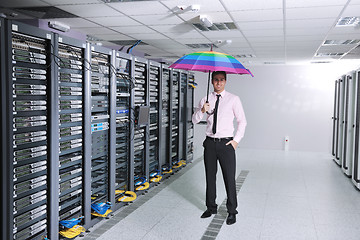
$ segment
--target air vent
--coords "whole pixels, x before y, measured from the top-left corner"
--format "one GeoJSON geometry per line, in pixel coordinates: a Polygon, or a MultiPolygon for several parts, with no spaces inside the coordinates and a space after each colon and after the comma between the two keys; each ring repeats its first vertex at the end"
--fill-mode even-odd
{"type": "Polygon", "coordinates": [[[242,55],[237,55],[234,57],[239,58],[253,58],[257,57],[253,54],[240,54],[242,55]]]}
{"type": "Polygon", "coordinates": [[[360,41],[360,39],[356,39],[352,40],[327,40],[322,44],[325,45],[343,45],[358,44],[360,41]]]}
{"type": "Polygon", "coordinates": [[[328,57],[341,56],[345,54],[346,53],[318,53],[314,56],[319,57],[328,57]]]}
{"type": "Polygon", "coordinates": [[[79,17],[75,15],[55,7],[29,7],[25,8],[15,8],[15,10],[25,15],[33,17],[39,19],[45,19],[64,18],[75,18],[79,17]]]}
{"type": "Polygon", "coordinates": [[[339,19],[336,25],[337,27],[340,26],[340,27],[343,26],[355,26],[359,25],[360,21],[360,18],[358,17],[344,17],[339,19]]]}
{"type": "Polygon", "coordinates": [[[236,25],[232,22],[225,22],[223,23],[214,23],[209,27],[207,27],[202,24],[198,23],[194,23],[192,24],[193,26],[201,31],[217,31],[232,30],[237,29],[236,25]]]}
{"type": "MultiPolygon", "coordinates": [[[[110,42],[118,45],[125,46],[129,46],[133,45],[139,41],[137,40],[115,40],[113,41],[108,41],[110,42]]],[[[139,43],[137,44],[139,45],[148,45],[148,44],[142,41],[139,43]]]]}
{"type": "Polygon", "coordinates": [[[213,44],[205,44],[202,43],[198,44],[184,44],[191,48],[196,49],[202,48],[211,49],[211,47],[216,48],[217,48],[217,46],[213,44]]]}

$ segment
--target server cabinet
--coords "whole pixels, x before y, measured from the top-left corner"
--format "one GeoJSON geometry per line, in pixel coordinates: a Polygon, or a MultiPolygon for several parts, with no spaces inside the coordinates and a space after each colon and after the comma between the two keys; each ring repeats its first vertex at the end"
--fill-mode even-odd
{"type": "Polygon", "coordinates": [[[180,100],[179,102],[180,94],[180,71],[178,70],[172,70],[172,74],[170,91],[171,101],[171,155],[171,161],[172,165],[173,165],[179,161],[179,148],[180,150],[179,143],[179,131],[180,111],[179,106],[180,100]]]}
{"type": "Polygon", "coordinates": [[[134,57],[133,60],[133,71],[134,81],[135,85],[133,93],[134,97],[134,109],[135,113],[134,120],[134,128],[132,133],[134,144],[133,150],[134,162],[133,173],[134,171],[134,186],[135,190],[143,184],[148,181],[149,177],[149,134],[149,124],[141,121],[139,117],[141,107],[148,107],[149,99],[148,90],[149,86],[148,75],[148,61],[145,59],[134,57]]]}
{"type": "Polygon", "coordinates": [[[160,150],[160,141],[159,137],[161,133],[160,134],[161,125],[159,124],[161,120],[161,114],[159,109],[160,99],[161,101],[160,94],[160,84],[161,64],[153,61],[149,61],[149,95],[150,111],[149,134],[150,132],[149,141],[149,175],[155,175],[160,173],[160,164],[159,160],[160,150]]]}
{"type": "Polygon", "coordinates": [[[130,149],[132,149],[133,143],[130,138],[130,130],[132,126],[130,115],[131,111],[131,90],[135,87],[131,75],[131,56],[120,52],[116,52],[115,66],[114,70],[116,71],[116,165],[115,182],[116,202],[122,195],[123,191],[132,190],[133,180],[132,172],[131,170],[133,166],[130,155],[130,149]]]}
{"type": "Polygon", "coordinates": [[[346,76],[344,76],[339,79],[340,80],[339,87],[339,103],[338,108],[339,118],[338,116],[339,122],[339,134],[337,146],[337,155],[335,159],[334,159],[336,163],[340,166],[341,166],[343,156],[344,138],[344,128],[345,122],[344,118],[345,108],[345,98],[346,94],[345,81],[346,76]]]}
{"type": "Polygon", "coordinates": [[[170,158],[171,150],[171,143],[170,139],[171,127],[170,115],[171,113],[170,83],[170,69],[166,65],[162,65],[162,74],[160,83],[161,87],[160,96],[161,101],[160,108],[161,116],[160,127],[161,125],[160,134],[160,165],[162,169],[162,173],[164,171],[170,170],[171,166],[171,156],[170,158]]]}
{"type": "Polygon", "coordinates": [[[194,103],[194,96],[195,80],[194,75],[190,74],[188,79],[186,95],[186,115],[185,119],[186,131],[186,136],[184,140],[186,148],[186,161],[190,163],[193,159],[193,154],[194,148],[193,144],[194,132],[194,125],[192,122],[192,116],[194,112],[194,107],[193,109],[194,103]]]}
{"type": "Polygon", "coordinates": [[[6,47],[5,52],[6,77],[1,79],[6,101],[1,103],[7,107],[4,112],[5,130],[4,134],[6,141],[1,144],[7,150],[6,155],[3,159],[6,163],[6,177],[5,182],[7,186],[4,192],[3,198],[7,198],[7,210],[3,227],[6,235],[4,239],[41,239],[47,236],[57,238],[58,212],[58,199],[54,199],[54,192],[58,191],[59,184],[57,175],[58,169],[56,156],[58,152],[58,139],[53,135],[56,131],[51,131],[52,126],[56,130],[56,125],[52,125],[52,120],[58,116],[58,110],[51,108],[55,103],[51,95],[54,91],[54,82],[50,80],[55,69],[53,56],[54,52],[52,35],[48,32],[19,23],[8,21],[5,25],[6,36],[3,40],[6,47]]]}
{"type": "MultiPolygon", "coordinates": [[[[6,194],[10,192],[9,187],[7,183],[9,178],[10,178],[8,168],[8,161],[5,160],[8,155],[8,151],[5,146],[7,140],[6,133],[7,108],[8,104],[6,90],[7,90],[6,81],[2,80],[6,78],[5,69],[6,71],[5,62],[5,51],[6,47],[5,42],[5,23],[4,19],[0,18],[0,91],[1,103],[0,107],[1,111],[1,126],[0,130],[1,138],[1,184],[1,222],[6,223],[10,214],[10,209],[7,207],[10,203],[8,198],[3,196],[7,196],[6,194]]],[[[8,224],[3,224],[1,234],[1,239],[6,239],[11,235],[9,234],[10,230],[8,224]]]]}
{"type": "Polygon", "coordinates": [[[335,158],[336,156],[337,147],[338,135],[338,110],[339,98],[338,94],[339,82],[337,79],[335,82],[334,102],[333,116],[332,118],[333,122],[333,126],[332,143],[332,154],[335,158]]]}
{"type": "MultiPolygon", "coordinates": [[[[111,186],[114,182],[109,178],[114,176],[110,174],[111,168],[111,147],[115,146],[115,142],[112,142],[110,136],[111,114],[116,113],[110,110],[110,106],[111,98],[110,93],[111,73],[110,69],[111,57],[111,50],[96,46],[90,46],[90,66],[91,92],[91,176],[91,204],[111,202],[112,196],[116,193],[110,192],[111,186]]],[[[96,217],[92,215],[91,225],[97,222],[96,217]]]]}
{"type": "Polygon", "coordinates": [[[354,156],[352,166],[353,164],[352,173],[352,181],[355,186],[359,189],[360,189],[360,166],[359,159],[360,155],[359,153],[360,145],[359,147],[360,141],[360,86],[359,81],[360,75],[360,71],[356,70],[354,75],[357,83],[356,88],[356,102],[355,109],[356,107],[355,116],[355,145],[354,156]]]}
{"type": "Polygon", "coordinates": [[[347,82],[346,86],[347,92],[345,104],[345,128],[344,130],[346,133],[344,137],[344,153],[342,161],[342,169],[346,176],[351,176],[352,172],[352,166],[354,154],[355,132],[355,119],[356,101],[357,81],[356,77],[353,72],[345,77],[347,82]]]}
{"type": "Polygon", "coordinates": [[[59,116],[58,124],[59,128],[58,134],[59,144],[58,148],[59,156],[58,162],[59,170],[58,174],[59,192],[57,197],[59,200],[59,221],[72,219],[84,216],[84,210],[89,211],[90,206],[84,204],[84,159],[85,161],[84,146],[85,127],[84,110],[88,108],[84,101],[85,54],[86,44],[77,40],[55,34],[55,43],[57,72],[55,70],[55,77],[57,85],[58,104],[54,104],[53,108],[58,106],[59,116]]]}
{"type": "Polygon", "coordinates": [[[185,128],[186,126],[185,121],[186,123],[186,95],[188,76],[188,72],[182,71],[180,71],[179,92],[179,101],[178,105],[179,109],[179,116],[178,129],[179,127],[178,133],[179,133],[178,137],[179,147],[178,151],[179,155],[178,156],[178,160],[185,160],[186,162],[186,152],[185,148],[186,144],[186,138],[185,134],[186,130],[185,128]]]}

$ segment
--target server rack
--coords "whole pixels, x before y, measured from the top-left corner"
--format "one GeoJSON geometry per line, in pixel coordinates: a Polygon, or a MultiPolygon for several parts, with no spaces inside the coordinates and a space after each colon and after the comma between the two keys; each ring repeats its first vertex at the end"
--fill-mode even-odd
{"type": "Polygon", "coordinates": [[[171,102],[170,106],[171,106],[171,139],[171,161],[172,165],[173,165],[179,161],[179,148],[180,150],[179,143],[179,134],[180,108],[179,103],[181,102],[179,101],[180,95],[180,71],[178,70],[172,70],[171,86],[170,89],[171,102]]]}
{"type": "MultiPolygon", "coordinates": [[[[110,107],[111,98],[110,94],[111,76],[110,63],[111,65],[111,53],[108,49],[97,46],[90,46],[90,57],[91,97],[91,204],[112,202],[115,193],[109,190],[111,189],[115,189],[110,186],[116,182],[110,179],[112,176],[111,156],[112,149],[109,148],[116,145],[110,136],[111,116],[116,111],[111,111],[110,107]]],[[[91,225],[95,224],[98,220],[97,217],[91,216],[91,225]]]]}
{"type": "Polygon", "coordinates": [[[161,86],[160,84],[161,64],[153,61],[149,61],[149,94],[150,112],[149,133],[150,131],[149,140],[149,175],[154,176],[160,173],[160,165],[159,161],[160,149],[160,138],[159,140],[161,126],[159,125],[161,118],[159,106],[161,98],[160,97],[161,86]]]}
{"type": "Polygon", "coordinates": [[[59,128],[59,159],[58,163],[59,167],[59,196],[59,221],[67,220],[84,216],[84,210],[89,211],[90,207],[84,204],[84,161],[85,157],[84,144],[85,127],[84,114],[84,108],[87,108],[84,102],[85,53],[86,45],[81,41],[62,36],[54,35],[55,41],[56,56],[55,60],[58,70],[55,75],[58,85],[57,90],[59,98],[58,100],[59,106],[59,118],[58,122],[59,128]]]}
{"type": "MultiPolygon", "coordinates": [[[[6,71],[5,62],[5,51],[6,47],[5,42],[5,23],[4,19],[0,18],[0,91],[1,103],[0,107],[1,113],[1,126],[0,130],[1,138],[1,174],[1,196],[7,196],[6,193],[10,192],[9,187],[7,183],[9,178],[10,178],[8,169],[10,169],[8,165],[8,161],[4,161],[8,155],[8,150],[4,147],[7,140],[6,131],[7,108],[8,104],[6,91],[7,89],[5,81],[2,80],[6,78],[5,69],[6,71]]],[[[8,207],[10,203],[8,197],[1,197],[1,222],[4,223],[8,220],[8,216],[10,216],[10,210],[8,207]]],[[[10,229],[6,223],[3,230],[1,233],[1,239],[7,239],[10,235],[10,229]]]]}
{"type": "Polygon", "coordinates": [[[51,33],[19,23],[9,21],[4,24],[6,35],[4,39],[5,48],[6,77],[2,79],[2,87],[5,87],[6,101],[2,104],[6,106],[4,122],[6,129],[3,133],[7,142],[2,142],[3,148],[8,150],[4,159],[9,159],[6,163],[6,169],[14,172],[6,174],[5,182],[7,186],[4,192],[7,199],[7,206],[6,219],[3,228],[7,229],[5,239],[42,239],[45,235],[57,237],[58,203],[55,198],[59,185],[56,175],[58,168],[56,158],[58,150],[58,140],[50,128],[56,129],[56,124],[52,124],[52,119],[56,119],[58,112],[52,94],[56,94],[55,85],[51,80],[55,71],[55,67],[52,55],[54,44],[51,33]]]}
{"type": "MultiPolygon", "coordinates": [[[[142,177],[149,180],[149,172],[157,171],[162,167],[169,169],[172,165],[171,151],[173,102],[171,96],[173,84],[170,80],[171,72],[166,66],[90,44],[46,31],[20,23],[0,19],[1,104],[2,184],[2,216],[3,224],[1,233],[2,239],[42,239],[46,236],[50,239],[59,239],[59,220],[67,220],[74,217],[84,216],[82,224],[87,230],[101,219],[91,216],[91,204],[102,202],[116,203],[116,190],[134,190],[134,176],[140,169],[142,177]],[[150,106],[150,129],[148,124],[136,128],[134,121],[134,111],[136,106],[150,106]],[[140,168],[136,168],[134,162],[135,158],[134,139],[137,135],[144,139],[142,153],[145,157],[140,168]],[[137,83],[132,79],[136,73],[136,80],[145,80],[137,83]],[[144,101],[139,103],[137,96],[142,96],[144,101]],[[157,135],[164,139],[152,138],[157,135]],[[139,134],[138,129],[145,130],[139,134]],[[145,94],[134,94],[143,91],[145,94]],[[156,118],[158,125],[154,125],[156,118]]],[[[112,209],[117,209],[122,204],[113,204],[112,209]]]]}
{"type": "Polygon", "coordinates": [[[344,118],[344,113],[345,93],[345,77],[347,76],[342,76],[339,80],[339,94],[338,111],[338,115],[339,133],[337,145],[337,149],[336,154],[337,152],[336,158],[333,160],[340,166],[341,166],[343,154],[343,150],[344,124],[345,123],[344,118]]]}
{"type": "Polygon", "coordinates": [[[350,177],[352,173],[352,164],[354,155],[355,131],[355,117],[356,99],[357,81],[356,76],[352,73],[351,73],[345,77],[347,82],[346,86],[346,90],[347,94],[345,104],[345,127],[344,132],[345,130],[344,143],[344,153],[342,161],[342,169],[345,174],[350,177]]]}
{"type": "MultiPolygon", "coordinates": [[[[133,150],[134,162],[133,172],[134,180],[134,186],[135,190],[148,181],[149,177],[149,135],[149,124],[144,124],[142,125],[137,123],[135,118],[135,125],[132,133],[134,144],[133,150]]],[[[149,97],[148,90],[149,86],[148,73],[148,61],[145,59],[134,57],[133,60],[133,71],[134,81],[135,85],[133,93],[134,99],[134,110],[136,115],[140,107],[149,106],[149,97]]]]}
{"type": "Polygon", "coordinates": [[[338,88],[339,82],[337,79],[335,82],[334,103],[334,107],[332,121],[333,119],[333,126],[332,143],[332,154],[335,158],[336,154],[336,147],[338,135],[338,98],[339,100],[338,93],[338,88]]]}
{"type": "Polygon", "coordinates": [[[186,145],[185,141],[186,137],[185,135],[186,131],[186,123],[185,125],[186,117],[186,94],[188,77],[188,73],[185,71],[180,71],[179,88],[179,99],[178,108],[179,106],[178,112],[179,110],[178,133],[179,133],[178,138],[179,145],[178,150],[179,155],[178,156],[178,160],[185,160],[186,162],[186,145]]]}
{"type": "Polygon", "coordinates": [[[130,139],[131,120],[131,90],[133,89],[134,85],[131,75],[131,56],[127,54],[116,52],[115,68],[116,74],[116,174],[115,188],[116,194],[116,200],[119,204],[118,200],[122,195],[123,191],[134,190],[129,186],[133,186],[133,182],[130,169],[132,169],[133,164],[130,157],[130,151],[133,143],[130,139]]]}
{"type": "Polygon", "coordinates": [[[167,172],[171,169],[171,141],[168,139],[171,139],[171,126],[172,126],[170,114],[172,113],[171,106],[171,98],[170,96],[171,82],[170,80],[171,72],[167,65],[162,65],[162,72],[160,84],[161,85],[161,89],[160,93],[161,99],[160,109],[161,113],[160,130],[160,165],[162,169],[162,173],[167,172]]]}
{"type": "Polygon", "coordinates": [[[357,84],[356,87],[357,91],[356,92],[356,102],[355,109],[356,107],[355,116],[355,147],[354,156],[352,164],[353,165],[352,172],[352,181],[355,186],[359,189],[360,189],[360,165],[359,161],[360,153],[359,155],[360,145],[359,147],[360,141],[360,86],[359,82],[360,76],[360,71],[358,70],[354,73],[357,84]]]}
{"type": "Polygon", "coordinates": [[[194,96],[195,80],[194,75],[190,74],[188,80],[187,84],[186,99],[186,115],[185,120],[186,130],[185,134],[186,134],[185,140],[183,140],[186,141],[185,147],[186,146],[185,152],[186,150],[186,161],[190,163],[193,159],[193,154],[194,148],[193,144],[194,130],[194,125],[192,122],[192,116],[194,112],[194,107],[193,109],[194,103],[194,96]]]}

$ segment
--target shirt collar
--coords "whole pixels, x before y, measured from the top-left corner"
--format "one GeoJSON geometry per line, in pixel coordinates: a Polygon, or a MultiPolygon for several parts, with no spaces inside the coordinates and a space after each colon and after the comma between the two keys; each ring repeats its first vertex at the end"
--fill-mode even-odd
{"type": "MultiPolygon", "coordinates": [[[[222,98],[226,95],[226,90],[223,90],[220,94],[222,98]]],[[[212,92],[213,96],[216,98],[217,93],[216,92],[212,92]]]]}

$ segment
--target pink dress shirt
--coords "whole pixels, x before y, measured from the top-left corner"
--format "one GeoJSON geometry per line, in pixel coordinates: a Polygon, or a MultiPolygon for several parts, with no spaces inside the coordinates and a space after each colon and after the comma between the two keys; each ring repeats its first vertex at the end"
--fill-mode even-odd
{"type": "Polygon", "coordinates": [[[213,112],[215,107],[216,97],[217,93],[213,92],[209,95],[208,102],[209,100],[210,108],[209,113],[202,113],[201,110],[202,107],[206,101],[206,96],[199,102],[198,108],[195,112],[192,117],[192,122],[195,124],[201,121],[204,115],[206,115],[207,126],[206,129],[206,135],[213,138],[218,138],[235,137],[233,138],[238,144],[244,135],[245,129],[247,124],[245,116],[241,102],[239,97],[224,90],[224,91],[220,93],[221,96],[219,101],[217,119],[217,130],[214,135],[212,131],[213,119],[213,112]],[[234,125],[233,120],[235,116],[237,123],[237,129],[234,137],[234,125]]]}

